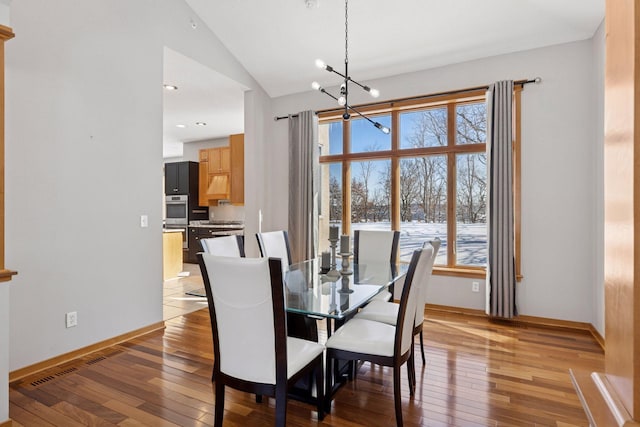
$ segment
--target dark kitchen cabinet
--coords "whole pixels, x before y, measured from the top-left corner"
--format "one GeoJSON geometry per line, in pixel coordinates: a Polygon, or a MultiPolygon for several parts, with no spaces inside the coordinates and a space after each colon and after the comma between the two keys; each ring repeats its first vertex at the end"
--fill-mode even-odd
{"type": "Polygon", "coordinates": [[[198,195],[198,162],[174,162],[174,163],[165,163],[165,195],[198,195]]]}
{"type": "Polygon", "coordinates": [[[202,247],[200,243],[200,239],[214,237],[213,229],[209,227],[188,227],[188,258],[187,262],[197,263],[197,258],[196,254],[203,251],[202,247]]]}
{"type": "Polygon", "coordinates": [[[188,227],[188,253],[185,258],[185,262],[193,263],[197,263],[197,253],[203,251],[200,241],[202,239],[218,237],[225,235],[232,235],[230,234],[221,234],[220,230],[212,227],[188,227]]]}

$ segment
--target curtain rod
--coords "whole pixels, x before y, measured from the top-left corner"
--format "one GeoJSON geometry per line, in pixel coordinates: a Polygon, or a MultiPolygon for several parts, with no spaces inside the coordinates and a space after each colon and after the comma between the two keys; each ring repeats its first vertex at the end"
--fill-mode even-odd
{"type": "MultiPolygon", "coordinates": [[[[480,86],[462,89],[431,94],[397,99],[388,101],[378,102],[357,105],[359,107],[367,107],[373,105],[416,100],[427,99],[439,96],[458,94],[480,90],[487,90],[490,85],[483,85],[485,86],[480,86]]],[[[526,79],[514,81],[514,85],[518,85],[522,86],[533,83],[539,84],[543,80],[539,77],[531,79],[526,79]]],[[[291,117],[298,117],[298,114],[293,114],[291,115],[274,117],[274,121],[277,121],[291,117]]],[[[337,110],[334,108],[316,111],[316,113],[323,113],[337,110]]]]}

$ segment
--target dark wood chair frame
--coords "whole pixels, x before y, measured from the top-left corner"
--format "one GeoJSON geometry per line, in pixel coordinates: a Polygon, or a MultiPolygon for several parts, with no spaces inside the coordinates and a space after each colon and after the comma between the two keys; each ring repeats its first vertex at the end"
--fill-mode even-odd
{"type": "Polygon", "coordinates": [[[274,318],[276,365],[276,385],[252,382],[230,376],[220,371],[220,353],[216,315],[210,283],[202,255],[200,252],[197,256],[205,284],[213,337],[214,361],[212,380],[215,384],[215,412],[214,425],[218,427],[222,426],[224,410],[225,385],[238,390],[256,394],[256,401],[260,402],[262,395],[276,397],[276,426],[282,427],[286,425],[287,396],[289,388],[305,375],[315,372],[318,419],[322,420],[324,416],[323,406],[324,398],[323,357],[322,353],[290,378],[287,378],[287,326],[285,318],[285,311],[281,263],[280,259],[270,258],[269,262],[274,318]]]}
{"type": "MultiPolygon", "coordinates": [[[[288,332],[289,336],[315,341],[318,342],[318,332],[316,322],[317,318],[303,315],[296,313],[287,313],[288,332]]],[[[255,233],[260,251],[261,257],[266,257],[267,253],[266,246],[260,233],[255,233]]],[[[284,237],[288,260],[288,265],[291,265],[291,253],[290,244],[287,231],[282,230],[284,237]]]]}
{"type": "MultiPolygon", "coordinates": [[[[401,298],[397,323],[395,330],[394,351],[394,356],[383,356],[326,348],[326,368],[325,377],[326,383],[325,392],[325,412],[330,413],[334,388],[332,382],[334,378],[333,372],[339,360],[346,360],[354,362],[361,360],[393,368],[394,394],[396,421],[398,426],[403,426],[400,387],[400,373],[402,364],[407,362],[410,395],[414,396],[415,392],[416,377],[413,359],[413,341],[410,347],[405,353],[401,353],[402,332],[410,290],[413,285],[413,277],[422,251],[414,251],[405,281],[401,298]]],[[[411,313],[409,315],[416,315],[411,313]]]]}
{"type": "MultiPolygon", "coordinates": [[[[235,235],[238,248],[240,256],[242,258],[246,257],[244,246],[244,236],[242,235],[235,235]]],[[[200,239],[199,242],[202,249],[206,252],[206,249],[202,243],[202,239],[200,239]]]]}

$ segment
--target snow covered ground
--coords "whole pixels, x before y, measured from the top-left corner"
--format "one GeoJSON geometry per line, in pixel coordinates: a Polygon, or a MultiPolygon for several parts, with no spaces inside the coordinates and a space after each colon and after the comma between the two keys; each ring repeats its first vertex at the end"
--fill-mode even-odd
{"type": "MultiPolygon", "coordinates": [[[[408,262],[414,250],[420,248],[425,241],[439,237],[442,242],[435,264],[445,264],[447,249],[446,224],[440,223],[402,222],[401,226],[399,250],[401,260],[408,262]]],[[[468,224],[458,223],[457,248],[457,263],[463,265],[482,266],[486,265],[487,255],[487,238],[486,223],[468,224]]],[[[377,222],[375,223],[352,223],[352,230],[391,230],[390,222],[377,222]]]]}

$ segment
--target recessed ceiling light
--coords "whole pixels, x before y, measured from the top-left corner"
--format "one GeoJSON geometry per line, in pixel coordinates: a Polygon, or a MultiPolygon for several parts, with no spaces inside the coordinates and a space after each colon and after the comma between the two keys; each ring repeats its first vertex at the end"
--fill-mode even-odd
{"type": "Polygon", "coordinates": [[[164,84],[163,87],[167,90],[173,91],[178,89],[178,87],[174,85],[164,84]]]}
{"type": "Polygon", "coordinates": [[[181,128],[186,128],[187,126],[183,124],[177,124],[176,127],[181,128]]]}
{"type": "Polygon", "coordinates": [[[196,122],[195,124],[199,126],[205,126],[208,125],[204,122],[196,122]]]}

